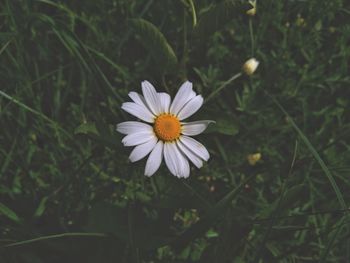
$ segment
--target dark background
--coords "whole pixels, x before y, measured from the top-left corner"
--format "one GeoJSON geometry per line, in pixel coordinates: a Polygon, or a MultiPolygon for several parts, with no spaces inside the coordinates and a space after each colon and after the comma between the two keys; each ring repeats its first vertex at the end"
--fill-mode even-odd
{"type": "Polygon", "coordinates": [[[258,1],[256,15],[252,17],[245,13],[252,7],[246,1],[152,0],[87,0],[83,1],[15,0],[1,0],[0,5],[0,262],[212,262],[346,262],[350,260],[349,225],[349,175],[350,145],[349,104],[350,4],[343,0],[321,1],[258,1]],[[130,91],[141,92],[140,82],[147,79],[159,90],[168,92],[173,96],[183,81],[191,80],[196,91],[205,97],[222,88],[192,119],[213,119],[217,122],[198,138],[209,150],[212,159],[201,169],[192,168],[190,179],[174,178],[164,166],[150,179],[143,176],[144,160],[133,164],[128,161],[129,148],[124,148],[121,143],[122,136],[115,131],[115,124],[134,118],[119,109],[130,91]],[[261,62],[257,72],[250,77],[244,75],[226,85],[225,81],[241,71],[242,64],[251,57],[255,57],[261,62]],[[256,163],[248,161],[250,155],[260,153],[261,157],[256,163]]]}

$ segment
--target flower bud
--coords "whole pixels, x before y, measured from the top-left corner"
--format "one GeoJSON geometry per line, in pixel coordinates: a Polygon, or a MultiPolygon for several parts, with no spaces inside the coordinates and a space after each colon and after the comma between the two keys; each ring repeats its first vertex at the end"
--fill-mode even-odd
{"type": "Polygon", "coordinates": [[[261,153],[255,153],[253,154],[249,154],[247,157],[247,159],[250,165],[254,166],[261,158],[262,157],[261,153]]]}
{"type": "Polygon", "coordinates": [[[256,0],[252,1],[249,1],[249,4],[253,7],[247,11],[246,12],[247,15],[251,16],[255,16],[255,15],[257,11],[256,4],[256,0]]]}
{"type": "Polygon", "coordinates": [[[245,62],[242,68],[244,72],[248,75],[252,75],[256,70],[259,64],[259,60],[258,62],[255,58],[251,58],[245,62]]]}

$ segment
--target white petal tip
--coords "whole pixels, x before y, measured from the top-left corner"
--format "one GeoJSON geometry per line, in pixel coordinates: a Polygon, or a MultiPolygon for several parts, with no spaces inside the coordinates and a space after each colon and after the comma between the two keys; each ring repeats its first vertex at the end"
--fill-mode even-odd
{"type": "Polygon", "coordinates": [[[147,80],[143,80],[141,83],[142,87],[144,84],[148,84],[146,85],[151,84],[148,80],[147,80]]]}
{"type": "Polygon", "coordinates": [[[133,163],[137,161],[135,160],[134,159],[129,157],[128,160],[133,163]]]}

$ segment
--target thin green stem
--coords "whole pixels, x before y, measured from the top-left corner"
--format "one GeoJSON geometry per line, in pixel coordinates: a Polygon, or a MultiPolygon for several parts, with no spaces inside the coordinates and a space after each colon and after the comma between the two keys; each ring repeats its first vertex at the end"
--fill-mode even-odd
{"type": "Polygon", "coordinates": [[[195,8],[194,4],[192,0],[188,0],[188,1],[190,5],[192,14],[193,22],[193,27],[195,27],[197,23],[197,17],[195,8]]]}
{"type": "Polygon", "coordinates": [[[10,44],[11,40],[8,41],[8,42],[4,44],[4,45],[0,50],[0,56],[2,54],[9,44],[10,44]]]}
{"type": "Polygon", "coordinates": [[[254,33],[253,29],[252,18],[250,18],[249,21],[249,30],[250,34],[251,46],[251,56],[254,57],[255,44],[254,37],[254,33]]]}
{"type": "Polygon", "coordinates": [[[17,242],[8,244],[2,247],[4,247],[5,248],[19,246],[37,242],[42,241],[55,239],[59,238],[70,237],[97,237],[104,238],[108,237],[106,234],[102,233],[84,233],[75,232],[71,233],[65,233],[53,235],[45,236],[27,240],[17,242]]]}
{"type": "Polygon", "coordinates": [[[210,94],[209,95],[206,99],[205,102],[206,103],[212,99],[221,91],[226,87],[233,81],[237,79],[241,76],[242,76],[242,72],[240,72],[236,74],[222,84],[219,88],[215,90],[210,94]]]}

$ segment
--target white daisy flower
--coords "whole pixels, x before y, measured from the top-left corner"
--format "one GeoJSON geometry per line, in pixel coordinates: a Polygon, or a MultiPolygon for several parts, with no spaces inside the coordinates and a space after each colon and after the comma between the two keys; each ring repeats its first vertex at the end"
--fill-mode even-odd
{"type": "Polygon", "coordinates": [[[142,95],[132,91],[128,95],[134,101],[123,103],[122,109],[145,122],[133,121],[122,122],[117,125],[117,131],[126,135],[122,140],[123,146],[136,146],[132,151],[129,157],[131,162],[135,162],[149,155],[144,172],[146,176],[151,176],[158,170],[164,156],[166,165],[172,174],[180,178],[181,177],[187,178],[190,173],[189,159],[197,168],[203,167],[203,161],[208,161],[210,156],[207,150],[201,143],[190,137],[202,133],[212,121],[205,120],[192,122],[183,122],[183,120],[194,114],[203,105],[203,97],[195,93],[192,89],[192,83],[187,81],[181,86],[172,103],[169,94],[165,93],[158,93],[150,82],[142,81],[142,95]]]}

